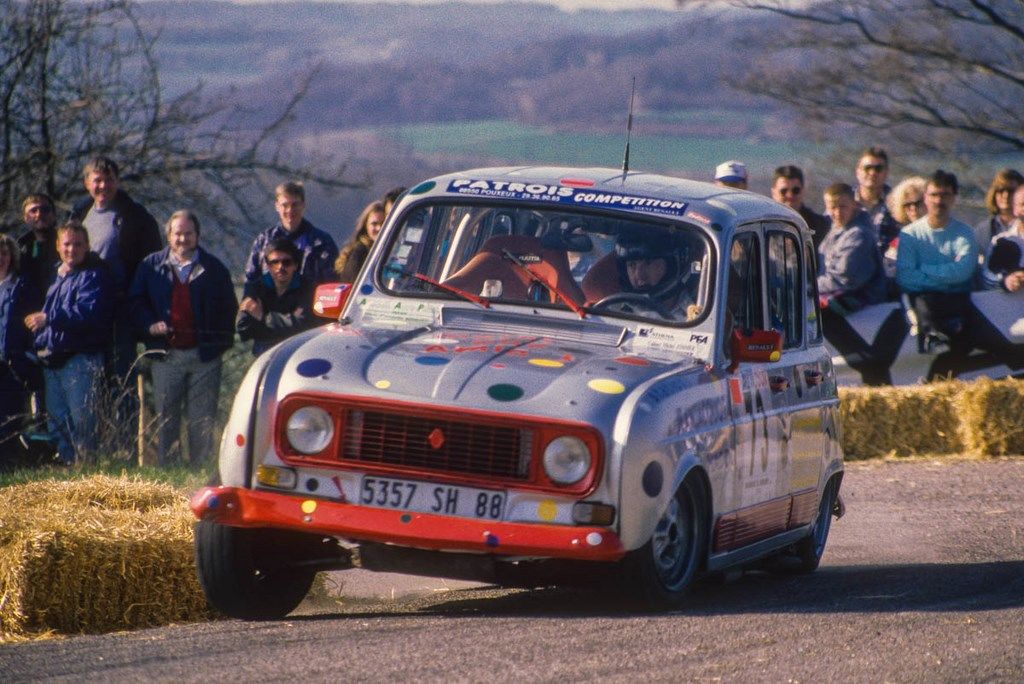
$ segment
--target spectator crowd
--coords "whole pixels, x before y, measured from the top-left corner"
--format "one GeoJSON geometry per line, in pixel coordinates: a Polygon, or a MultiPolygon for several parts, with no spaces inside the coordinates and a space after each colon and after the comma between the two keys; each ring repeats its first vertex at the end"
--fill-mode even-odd
{"type": "Polygon", "coordinates": [[[130,448],[140,407],[133,391],[140,359],[148,358],[157,423],[158,464],[205,463],[212,457],[223,354],[234,345],[236,332],[258,355],[282,339],[313,326],[311,307],[315,285],[344,278],[351,281],[362,265],[390,207],[405,188],[396,188],[364,209],[352,241],[340,254],[334,239],[305,218],[305,191],[301,182],[283,182],[274,191],[278,223],[256,236],[246,266],[240,303],[228,267],[201,244],[201,220],[191,209],[173,211],[162,230],[150,212],[121,188],[118,163],[106,157],[94,157],[82,169],[86,195],[60,223],[53,200],[44,193],[31,194],[21,203],[25,229],[19,238],[0,233],[0,443],[5,454],[14,454],[16,441],[24,441],[31,400],[46,420],[42,436],[56,454],[57,463],[70,465],[95,458],[100,410],[114,427],[112,448],[130,448]],[[182,416],[187,437],[182,445],[182,416]]]}
{"type": "MultiPolygon", "coordinates": [[[[157,451],[159,464],[204,463],[212,459],[223,354],[233,346],[236,333],[257,356],[283,339],[316,325],[311,309],[314,289],[321,283],[354,281],[402,188],[396,188],[362,210],[350,239],[339,249],[332,236],[305,218],[306,196],[302,183],[284,182],[275,189],[276,224],[256,236],[246,263],[240,301],[229,268],[203,245],[200,218],[188,208],[173,212],[163,226],[120,185],[119,167],[113,159],[96,156],[83,167],[84,197],[61,223],[50,196],[30,193],[21,204],[24,229],[19,238],[0,233],[0,445],[23,436],[30,399],[46,417],[44,436],[63,465],[95,459],[100,406],[114,418],[116,446],[130,446],[140,407],[132,391],[140,358],[148,358],[157,422],[157,451]]],[[[832,183],[823,190],[824,215],[808,206],[804,172],[795,165],[778,166],[770,182],[771,198],[799,213],[809,227],[818,253],[817,286],[825,335],[869,385],[887,384],[895,351],[885,345],[889,335],[868,343],[849,325],[850,315],[877,303],[902,302],[900,321],[911,318],[921,350],[945,348],[949,373],[974,349],[994,346],[972,323],[971,292],[986,289],[1016,293],[1024,288],[1024,176],[1009,168],[996,173],[984,201],[989,216],[973,228],[954,216],[960,186],[955,175],[939,169],[927,177],[913,176],[888,187],[889,157],[879,146],[863,150],[854,169],[855,183],[832,183]]],[[[747,189],[747,166],[733,159],[716,167],[714,183],[727,187],[747,189]]]]}

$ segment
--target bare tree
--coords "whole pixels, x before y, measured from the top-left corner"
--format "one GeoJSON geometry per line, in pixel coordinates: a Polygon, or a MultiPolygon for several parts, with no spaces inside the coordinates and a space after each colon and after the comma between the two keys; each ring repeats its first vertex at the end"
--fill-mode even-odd
{"type": "Polygon", "coordinates": [[[254,225],[258,206],[265,206],[270,187],[283,177],[303,179],[333,189],[361,187],[361,183],[346,180],[346,165],[289,144],[288,126],[317,69],[298,79],[294,91],[280,111],[254,126],[255,117],[227,98],[208,98],[199,87],[165,101],[153,48],[157,36],[146,31],[133,11],[133,0],[0,0],[0,223],[11,226],[20,220],[20,199],[30,191],[45,190],[61,203],[82,192],[81,170],[85,160],[99,153],[116,158],[133,196],[162,214],[173,207],[188,206],[213,219],[223,236],[230,237],[239,221],[254,225]]]}
{"type": "MultiPolygon", "coordinates": [[[[1024,151],[1024,0],[860,0],[856,2],[772,0],[731,0],[725,4],[786,20],[784,32],[769,31],[750,38],[755,48],[768,48],[767,56],[734,81],[739,88],[787,104],[806,121],[819,122],[834,134],[837,126],[852,127],[921,150],[937,151],[946,154],[1024,151]]],[[[701,4],[722,6],[722,2],[701,4]]]]}

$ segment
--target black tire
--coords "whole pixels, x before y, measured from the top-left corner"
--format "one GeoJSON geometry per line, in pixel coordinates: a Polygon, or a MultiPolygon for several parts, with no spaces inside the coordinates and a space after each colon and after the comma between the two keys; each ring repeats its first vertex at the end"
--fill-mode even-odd
{"type": "Polygon", "coordinates": [[[815,571],[819,565],[824,552],[831,524],[831,519],[835,505],[838,487],[838,479],[832,478],[824,489],[817,514],[812,526],[811,534],[795,544],[793,548],[793,554],[798,562],[788,569],[797,574],[805,574],[815,571]]]}
{"type": "Polygon", "coordinates": [[[308,568],[289,567],[286,563],[290,560],[302,557],[301,547],[309,545],[314,540],[308,535],[256,528],[236,528],[208,521],[201,521],[195,524],[195,557],[200,584],[211,607],[230,617],[253,620],[277,619],[285,616],[298,606],[311,587],[316,571],[308,568]]]}
{"type": "Polygon", "coordinates": [[[697,477],[689,477],[682,483],[657,524],[651,538],[641,547],[629,553],[624,561],[624,574],[630,592],[649,606],[656,609],[668,609],[680,607],[705,559],[708,534],[708,518],[705,488],[697,477]]]}

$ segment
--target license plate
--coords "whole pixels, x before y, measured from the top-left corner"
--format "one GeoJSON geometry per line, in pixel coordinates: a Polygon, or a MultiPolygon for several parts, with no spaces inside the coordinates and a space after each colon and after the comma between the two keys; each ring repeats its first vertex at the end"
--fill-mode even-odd
{"type": "Polygon", "coordinates": [[[384,478],[372,476],[363,476],[359,491],[359,503],[367,506],[488,520],[499,520],[503,518],[506,499],[506,492],[468,487],[384,478]]]}

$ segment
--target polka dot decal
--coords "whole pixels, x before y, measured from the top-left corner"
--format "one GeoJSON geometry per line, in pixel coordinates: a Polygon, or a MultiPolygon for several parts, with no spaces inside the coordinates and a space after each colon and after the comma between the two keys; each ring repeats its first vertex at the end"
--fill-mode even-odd
{"type": "Polygon", "coordinates": [[[308,515],[313,513],[317,507],[317,502],[313,500],[304,500],[301,505],[301,509],[303,513],[308,515]]]}
{"type": "Polygon", "coordinates": [[[489,387],[487,391],[489,397],[497,401],[515,401],[523,396],[524,390],[518,386],[510,384],[496,384],[489,387]]]}
{"type": "Polygon", "coordinates": [[[564,362],[556,360],[539,358],[535,358],[528,361],[529,364],[540,367],[553,368],[560,368],[564,366],[564,362]]]}
{"type": "Polygon", "coordinates": [[[314,358],[305,360],[299,363],[296,369],[297,373],[304,377],[314,377],[321,376],[329,372],[333,365],[325,359],[314,358]]]}
{"type": "Polygon", "coordinates": [[[374,386],[379,389],[386,389],[390,388],[391,384],[390,380],[382,379],[374,383],[374,386]]]}
{"type": "Polygon", "coordinates": [[[553,521],[557,515],[557,506],[553,500],[545,500],[538,503],[537,515],[540,520],[548,522],[553,521]]]}
{"type": "Polygon", "coordinates": [[[593,390],[600,393],[613,395],[622,393],[626,390],[623,384],[615,380],[604,378],[592,379],[587,383],[588,387],[593,390]]]}
{"type": "Polygon", "coordinates": [[[451,359],[439,356],[428,356],[420,356],[415,359],[415,362],[422,365],[431,366],[438,366],[448,364],[451,359]]]}
{"type": "Polygon", "coordinates": [[[426,181],[416,186],[407,192],[411,195],[415,195],[422,194],[428,192],[433,189],[436,185],[436,181],[426,181]]]}
{"type": "Polygon", "coordinates": [[[235,440],[237,446],[242,447],[246,444],[246,437],[242,434],[237,434],[235,440]]]}
{"type": "Polygon", "coordinates": [[[361,285],[360,292],[361,294],[366,295],[372,294],[374,289],[372,285],[368,283],[361,285]]]}
{"type": "Polygon", "coordinates": [[[624,356],[614,359],[617,363],[636,366],[646,366],[651,365],[649,361],[640,357],[624,356]]]}

